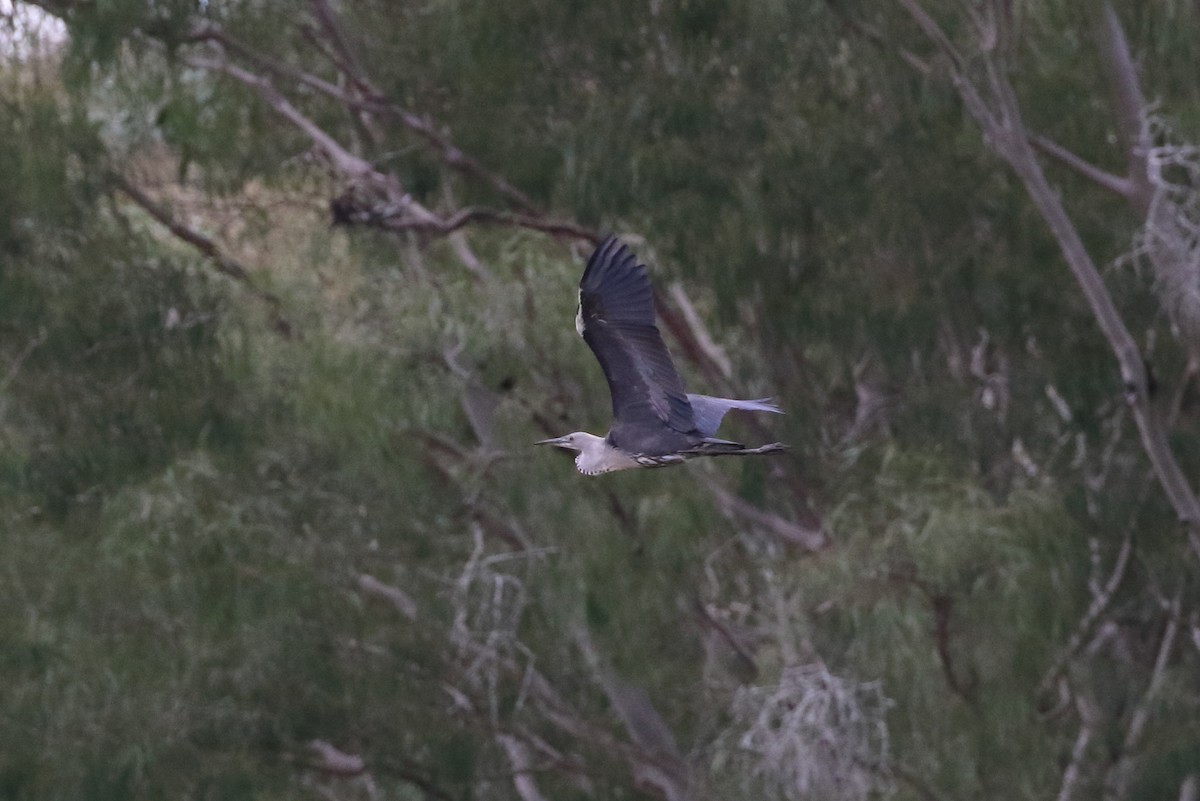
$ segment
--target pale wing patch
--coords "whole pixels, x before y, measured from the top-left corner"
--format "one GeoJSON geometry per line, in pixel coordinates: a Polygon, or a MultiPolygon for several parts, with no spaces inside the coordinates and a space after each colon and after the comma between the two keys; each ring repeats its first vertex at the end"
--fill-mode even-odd
{"type": "Polygon", "coordinates": [[[577,314],[575,321],[575,326],[578,334],[582,337],[584,334],[585,327],[582,312],[582,290],[578,294],[577,314]]]}

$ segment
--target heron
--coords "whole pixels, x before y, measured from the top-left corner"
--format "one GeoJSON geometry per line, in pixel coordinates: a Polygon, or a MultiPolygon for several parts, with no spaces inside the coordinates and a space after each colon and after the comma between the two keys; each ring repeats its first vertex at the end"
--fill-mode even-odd
{"type": "Polygon", "coordinates": [[[610,389],[613,419],[608,434],[603,437],[580,431],[536,442],[578,452],[574,463],[581,474],[592,476],[624,469],[665,467],[703,456],[746,456],[783,452],[787,447],[777,442],[754,448],[714,437],[723,418],[731,410],[783,413],[770,399],[742,400],[687,393],[657,327],[651,286],[645,265],[616,237],[610,235],[601,242],[589,259],[580,283],[575,327],[599,361],[610,389]]]}

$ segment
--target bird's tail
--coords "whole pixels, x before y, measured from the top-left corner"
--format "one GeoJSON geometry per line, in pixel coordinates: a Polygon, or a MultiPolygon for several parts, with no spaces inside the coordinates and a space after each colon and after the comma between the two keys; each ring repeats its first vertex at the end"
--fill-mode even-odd
{"type": "Polygon", "coordinates": [[[725,414],[731,410],[739,410],[778,413],[783,413],[781,409],[769,399],[744,400],[724,398],[689,393],[688,398],[692,408],[696,428],[703,436],[711,438],[715,434],[725,414]]]}

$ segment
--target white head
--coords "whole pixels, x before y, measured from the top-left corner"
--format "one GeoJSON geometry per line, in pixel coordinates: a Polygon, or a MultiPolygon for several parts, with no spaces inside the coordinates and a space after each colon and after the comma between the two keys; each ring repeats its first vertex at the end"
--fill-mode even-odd
{"type": "Polygon", "coordinates": [[[535,444],[547,444],[578,452],[575,463],[579,472],[588,476],[639,466],[636,461],[610,445],[605,439],[585,432],[574,432],[564,436],[540,441],[535,444]]]}

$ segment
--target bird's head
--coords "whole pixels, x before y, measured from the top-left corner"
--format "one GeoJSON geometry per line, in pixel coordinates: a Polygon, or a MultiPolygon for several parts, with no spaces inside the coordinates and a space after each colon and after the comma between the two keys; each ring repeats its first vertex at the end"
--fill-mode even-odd
{"type": "Polygon", "coordinates": [[[584,432],[574,432],[563,436],[541,441],[535,444],[546,444],[577,452],[575,463],[578,471],[586,475],[596,475],[629,466],[633,466],[632,461],[629,465],[615,466],[612,462],[612,456],[618,452],[606,443],[606,439],[584,432]]]}
{"type": "Polygon", "coordinates": [[[552,445],[561,448],[578,452],[583,451],[588,438],[595,439],[593,436],[584,432],[575,432],[558,437],[539,441],[534,444],[541,445],[552,445]]]}

